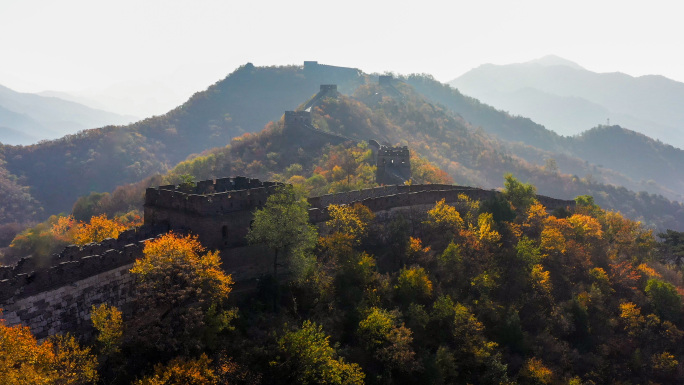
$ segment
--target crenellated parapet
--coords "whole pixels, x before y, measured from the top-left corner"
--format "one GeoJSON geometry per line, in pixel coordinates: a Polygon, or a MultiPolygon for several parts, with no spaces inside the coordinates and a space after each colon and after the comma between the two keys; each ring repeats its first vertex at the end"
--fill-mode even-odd
{"type": "Polygon", "coordinates": [[[268,197],[275,192],[280,183],[272,182],[262,182],[257,179],[235,177],[198,182],[194,187],[179,185],[162,186],[155,188],[147,188],[144,207],[144,224],[165,227],[169,230],[188,231],[198,235],[200,242],[209,249],[222,249],[239,246],[246,244],[245,237],[252,219],[253,212],[264,205],[268,197]]]}
{"type": "Polygon", "coordinates": [[[88,244],[82,246],[72,245],[66,247],[60,252],[44,258],[28,257],[23,258],[16,265],[0,267],[0,305],[10,298],[20,298],[75,282],[81,279],[95,275],[132,262],[141,256],[143,242],[160,234],[164,230],[153,226],[142,226],[137,228],[122,232],[117,239],[107,239],[101,242],[88,244]]]}
{"type": "Polygon", "coordinates": [[[101,242],[80,246],[72,245],[47,258],[25,258],[15,265],[0,268],[0,306],[5,323],[10,326],[20,324],[28,326],[36,337],[41,338],[60,333],[79,331],[88,334],[92,328],[90,322],[90,311],[92,306],[106,303],[115,306],[127,312],[134,297],[134,278],[130,272],[135,260],[142,257],[145,240],[154,238],[164,230],[147,225],[123,232],[117,239],[107,239],[101,242]]]}
{"type": "Polygon", "coordinates": [[[192,215],[208,216],[225,214],[237,211],[252,210],[263,205],[269,195],[273,193],[279,184],[275,182],[261,182],[257,179],[253,179],[241,177],[236,177],[197,182],[196,187],[190,188],[174,185],[162,186],[147,189],[145,196],[145,224],[155,224],[155,217],[153,211],[162,209],[179,211],[192,215]]]}

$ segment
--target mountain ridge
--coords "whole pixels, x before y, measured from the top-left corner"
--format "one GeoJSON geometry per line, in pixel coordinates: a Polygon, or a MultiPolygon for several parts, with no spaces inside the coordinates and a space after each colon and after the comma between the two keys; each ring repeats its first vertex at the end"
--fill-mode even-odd
{"type": "MultiPolygon", "coordinates": [[[[622,73],[598,73],[565,65],[547,66],[530,66],[529,62],[506,65],[484,65],[474,69],[449,82],[449,84],[487,103],[510,111],[514,114],[522,114],[556,131],[566,134],[578,134],[589,128],[583,120],[570,120],[563,128],[561,119],[551,119],[542,115],[542,107],[536,107],[539,101],[526,98],[514,100],[512,93],[523,88],[531,88],[556,97],[578,97],[589,103],[604,107],[607,114],[593,125],[612,119],[612,123],[621,125],[681,148],[684,148],[684,115],[677,101],[684,100],[684,84],[658,75],[647,75],[635,77],[622,73]],[[655,127],[651,127],[648,122],[652,122],[655,127]]],[[[563,105],[559,105],[552,112],[561,113],[563,105]]],[[[583,112],[579,111],[575,115],[582,116],[583,112]]]]}
{"type": "Polygon", "coordinates": [[[30,93],[17,92],[7,87],[0,85],[0,118],[5,127],[24,133],[30,138],[36,138],[33,142],[18,140],[9,141],[8,137],[0,136],[0,142],[7,144],[26,145],[42,140],[56,139],[65,135],[72,134],[85,129],[100,127],[110,124],[127,124],[132,122],[135,118],[89,107],[82,104],[54,97],[48,97],[30,93]]]}
{"type": "MultiPolygon", "coordinates": [[[[347,136],[349,130],[365,129],[363,139],[374,138],[396,144],[420,145],[415,151],[437,164],[456,179],[457,183],[492,188],[501,187],[503,172],[514,172],[539,184],[541,194],[556,196],[559,187],[544,191],[555,183],[563,186],[576,185],[558,197],[566,199],[594,191],[610,194],[611,189],[600,183],[591,191],[592,182],[627,184],[637,192],[640,185],[620,173],[565,155],[566,139],[525,118],[511,116],[486,105],[428,77],[415,75],[397,79],[392,92],[388,93],[377,84],[378,74],[364,74],[357,69],[322,65],[310,63],[304,66],[266,67],[243,66],[167,114],[120,127],[111,126],[83,131],[77,134],[31,146],[1,146],[0,153],[6,170],[42,204],[47,215],[70,210],[75,200],[92,192],[107,192],[127,183],[135,183],[154,174],[163,173],[190,156],[227,143],[232,139],[248,132],[257,132],[272,121],[279,121],[284,111],[305,104],[322,84],[338,84],[340,92],[355,96],[346,103],[329,104],[327,108],[339,108],[333,120],[318,118],[319,128],[347,136]],[[544,169],[546,160],[556,158],[563,178],[544,169]],[[574,167],[577,175],[568,174],[567,165],[574,167]],[[366,118],[353,119],[349,114],[358,114],[366,118]],[[456,145],[459,151],[445,150],[456,145]],[[388,114],[399,114],[389,121],[388,114]]],[[[668,211],[677,217],[679,210],[675,203],[665,203],[662,196],[650,198],[661,206],[673,204],[668,211]]],[[[671,191],[656,184],[646,186],[650,191],[667,195],[671,191]]],[[[623,202],[602,199],[615,209],[621,207],[635,215],[623,202]]],[[[667,221],[679,227],[677,218],[667,221]]],[[[263,148],[254,147],[250,151],[264,152],[263,148]]],[[[637,199],[619,191],[627,199],[637,199]]]]}

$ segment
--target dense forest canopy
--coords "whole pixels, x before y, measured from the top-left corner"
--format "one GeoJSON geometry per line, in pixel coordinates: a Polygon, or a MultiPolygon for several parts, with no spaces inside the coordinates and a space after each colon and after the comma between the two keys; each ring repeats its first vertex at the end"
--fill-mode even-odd
{"type": "MultiPolygon", "coordinates": [[[[599,208],[590,196],[578,196],[574,210],[560,209],[551,213],[535,199],[536,187],[506,175],[503,193],[485,202],[462,196],[453,205],[441,201],[412,218],[398,211],[380,221],[365,205],[329,206],[329,220],[316,228],[304,221],[283,222],[283,216],[306,218],[306,204],[301,190],[287,184],[268,199],[248,237],[255,243],[266,243],[277,249],[277,265],[264,271],[259,285],[248,296],[232,293],[233,280],[219,268],[217,253],[205,250],[194,237],[170,233],[146,243],[143,256],[130,271],[137,277],[137,311],[122,318],[118,309],[106,306],[92,307],[94,337],[77,342],[69,337],[37,343],[27,328],[0,325],[1,372],[7,378],[34,376],[64,383],[92,383],[98,378],[112,384],[174,384],[178,383],[241,384],[363,384],[462,383],[515,384],[681,383],[684,379],[682,356],[684,282],[681,270],[669,256],[681,250],[659,248],[651,231],[619,214],[599,208]],[[262,236],[274,223],[283,228],[267,240],[262,236]],[[75,373],[58,370],[65,365],[78,369],[75,373]],[[289,271],[287,275],[273,276],[276,269],[289,271]],[[25,359],[40,353],[41,360],[25,359]]],[[[680,243],[678,235],[669,232],[670,247],[680,243]]]]}

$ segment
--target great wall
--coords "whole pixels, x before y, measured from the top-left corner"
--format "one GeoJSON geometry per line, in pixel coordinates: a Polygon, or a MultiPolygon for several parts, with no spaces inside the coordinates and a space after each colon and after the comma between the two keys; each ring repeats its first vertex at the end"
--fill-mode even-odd
{"type": "MultiPolygon", "coordinates": [[[[269,272],[270,263],[259,246],[248,246],[244,238],[249,228],[253,212],[264,204],[267,198],[277,187],[276,183],[240,177],[198,182],[194,190],[188,191],[181,186],[162,186],[147,189],[145,200],[145,224],[138,228],[124,232],[118,238],[80,247],[71,245],[41,264],[33,258],[22,259],[17,265],[0,267],[0,307],[7,325],[23,324],[29,326],[38,338],[69,331],[81,330],[88,327],[90,307],[102,303],[107,303],[121,308],[126,313],[134,296],[134,279],[129,271],[136,259],[141,257],[145,241],[169,230],[195,233],[207,248],[220,250],[224,269],[231,274],[237,282],[250,280],[269,272]]],[[[407,219],[420,222],[429,208],[443,198],[448,203],[458,201],[459,195],[464,194],[472,199],[485,200],[492,198],[500,192],[469,187],[445,185],[393,185],[309,198],[311,223],[320,224],[327,219],[327,206],[331,204],[351,204],[358,202],[367,206],[375,213],[378,222],[385,222],[401,211],[407,219]]],[[[538,196],[538,200],[549,209],[572,206],[574,202],[538,196]]]]}
{"type": "MultiPolygon", "coordinates": [[[[239,284],[269,273],[270,260],[262,246],[248,245],[245,239],[255,210],[262,206],[280,184],[242,177],[235,177],[197,182],[195,186],[171,185],[148,188],[145,195],[144,226],[123,232],[118,238],[83,246],[70,246],[46,259],[25,258],[15,265],[0,267],[0,309],[7,325],[26,324],[38,338],[65,332],[89,333],[90,328],[90,307],[102,303],[118,306],[127,315],[132,311],[135,288],[134,276],[129,272],[136,259],[141,257],[145,241],[171,230],[196,234],[206,248],[220,251],[223,269],[239,284]]],[[[384,223],[400,213],[413,223],[421,223],[428,209],[443,198],[448,204],[458,201],[461,194],[477,200],[490,200],[501,192],[470,187],[446,185],[404,185],[400,183],[411,178],[408,147],[383,146],[374,141],[369,142],[379,171],[375,178],[386,186],[309,198],[309,215],[311,223],[320,225],[328,219],[327,206],[362,203],[375,213],[377,222],[384,223]]],[[[312,145],[339,144],[351,139],[319,130],[312,125],[310,111],[286,111],[284,118],[284,128],[294,137],[306,138],[312,145]]],[[[572,206],[575,202],[538,196],[538,200],[550,210],[572,206]]],[[[319,94],[333,95],[337,93],[335,85],[323,85],[319,94]]],[[[381,82],[390,82],[391,78],[381,76],[381,82]]]]}

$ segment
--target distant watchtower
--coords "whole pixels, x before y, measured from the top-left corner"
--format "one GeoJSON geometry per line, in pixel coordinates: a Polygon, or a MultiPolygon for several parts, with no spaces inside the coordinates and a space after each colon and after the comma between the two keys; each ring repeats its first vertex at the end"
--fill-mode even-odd
{"type": "Polygon", "coordinates": [[[390,85],[392,84],[393,76],[391,75],[380,75],[379,78],[379,85],[386,86],[390,85]]]}
{"type": "Polygon", "coordinates": [[[411,179],[410,154],[409,150],[407,146],[400,147],[382,146],[375,140],[370,140],[369,144],[373,152],[376,163],[376,182],[380,184],[390,185],[391,184],[402,184],[406,181],[411,179]]]}
{"type": "Polygon", "coordinates": [[[308,111],[285,111],[284,120],[285,130],[299,127],[304,126],[311,126],[312,122],[311,113],[308,111]]]}

